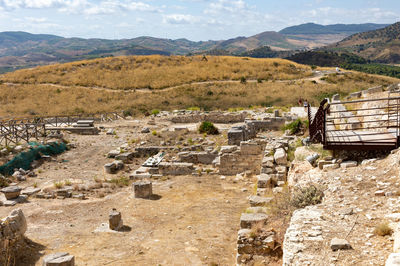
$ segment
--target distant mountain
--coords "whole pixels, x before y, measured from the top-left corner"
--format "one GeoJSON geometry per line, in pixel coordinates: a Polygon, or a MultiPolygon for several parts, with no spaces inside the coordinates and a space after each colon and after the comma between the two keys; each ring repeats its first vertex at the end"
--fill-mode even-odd
{"type": "Polygon", "coordinates": [[[361,24],[340,24],[326,25],[326,26],[318,24],[312,23],[308,23],[299,25],[288,27],[278,32],[285,35],[307,35],[314,34],[318,35],[323,34],[346,34],[351,35],[357,33],[369,31],[383,28],[391,24],[375,24],[371,23],[361,24]]]}
{"type": "Polygon", "coordinates": [[[355,34],[333,45],[328,46],[327,50],[351,52],[364,58],[373,61],[373,62],[399,64],[400,62],[400,22],[396,23],[381,29],[360,33],[355,34]]]}
{"type": "Polygon", "coordinates": [[[17,69],[46,64],[67,62],[85,59],[114,56],[129,55],[149,55],[154,54],[169,55],[173,54],[177,55],[198,54],[202,53],[228,55],[240,55],[245,54],[270,57],[275,56],[289,56],[293,52],[286,52],[292,50],[300,50],[316,48],[329,44],[335,43],[350,35],[350,33],[362,31],[383,26],[378,24],[345,25],[341,24],[324,26],[311,23],[286,28],[279,32],[268,31],[249,37],[238,37],[227,40],[194,42],[186,39],[171,40],[145,36],[131,39],[114,40],[100,39],[66,38],[54,35],[40,34],[32,34],[24,32],[0,32],[0,73],[17,69]],[[268,47],[273,51],[267,51],[264,47],[268,47]]]}
{"type": "Polygon", "coordinates": [[[293,44],[302,45],[310,49],[314,49],[334,43],[338,42],[349,36],[353,34],[381,28],[384,28],[388,24],[374,24],[370,23],[362,24],[345,24],[323,25],[312,23],[306,23],[308,24],[303,24],[286,28],[280,31],[279,33],[290,39],[293,44]]]}

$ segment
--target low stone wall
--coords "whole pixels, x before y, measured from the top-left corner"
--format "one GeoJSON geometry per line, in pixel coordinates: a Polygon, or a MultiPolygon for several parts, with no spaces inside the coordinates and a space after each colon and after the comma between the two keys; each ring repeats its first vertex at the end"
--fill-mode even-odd
{"type": "Polygon", "coordinates": [[[222,112],[212,112],[208,113],[198,112],[193,112],[195,113],[191,113],[182,115],[177,115],[170,118],[170,121],[174,123],[196,123],[204,121],[207,121],[215,123],[224,123],[222,124],[231,123],[237,123],[244,122],[248,114],[247,112],[235,112],[230,113],[222,112]]]}
{"type": "Polygon", "coordinates": [[[235,149],[229,149],[222,146],[221,151],[219,158],[219,163],[215,166],[217,166],[221,175],[234,175],[248,171],[254,174],[258,174],[262,156],[262,151],[265,145],[265,144],[254,141],[242,141],[239,148],[235,149]],[[225,152],[224,150],[229,151],[225,152]]]}
{"type": "Polygon", "coordinates": [[[273,117],[263,120],[246,120],[244,125],[232,127],[228,132],[228,145],[240,145],[240,141],[246,141],[256,137],[257,133],[268,130],[280,130],[284,126],[286,121],[291,120],[291,117],[273,117]]]}
{"type": "Polygon", "coordinates": [[[190,175],[194,171],[194,167],[192,163],[188,163],[170,162],[161,162],[159,165],[159,173],[166,176],[171,175],[190,175]]]}
{"type": "Polygon", "coordinates": [[[179,160],[182,162],[197,164],[212,164],[212,163],[216,158],[218,155],[219,154],[215,154],[206,152],[181,152],[177,155],[179,156],[179,160]]]}

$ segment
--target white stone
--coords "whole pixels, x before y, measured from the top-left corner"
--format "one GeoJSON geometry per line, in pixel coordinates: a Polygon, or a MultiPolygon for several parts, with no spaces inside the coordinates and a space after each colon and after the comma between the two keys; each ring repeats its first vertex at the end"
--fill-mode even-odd
{"type": "Polygon", "coordinates": [[[274,159],[276,163],[276,164],[281,165],[286,165],[287,163],[287,156],[286,151],[282,148],[280,148],[276,150],[274,154],[274,159]]]}

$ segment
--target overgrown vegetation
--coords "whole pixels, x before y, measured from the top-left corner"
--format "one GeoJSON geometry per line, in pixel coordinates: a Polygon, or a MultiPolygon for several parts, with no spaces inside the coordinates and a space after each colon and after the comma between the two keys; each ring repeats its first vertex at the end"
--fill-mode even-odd
{"type": "Polygon", "coordinates": [[[205,133],[209,135],[218,135],[219,133],[218,127],[217,129],[212,122],[204,121],[200,124],[199,128],[199,132],[201,133],[205,133]]]}
{"type": "Polygon", "coordinates": [[[303,131],[308,128],[308,120],[304,120],[298,119],[292,122],[287,124],[283,127],[283,131],[290,130],[290,134],[293,135],[297,134],[303,131]]]}
{"type": "Polygon", "coordinates": [[[323,190],[315,184],[311,184],[307,186],[295,189],[293,192],[291,200],[291,205],[297,208],[303,208],[310,205],[315,205],[321,203],[323,198],[324,194],[323,190]]]}

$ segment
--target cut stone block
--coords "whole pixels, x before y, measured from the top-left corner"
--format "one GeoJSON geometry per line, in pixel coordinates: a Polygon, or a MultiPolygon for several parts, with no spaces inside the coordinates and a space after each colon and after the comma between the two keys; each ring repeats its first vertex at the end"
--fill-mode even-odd
{"type": "Polygon", "coordinates": [[[357,161],[345,161],[341,163],[341,167],[344,168],[358,167],[356,166],[358,165],[357,161]]]}
{"type": "Polygon", "coordinates": [[[349,244],[347,240],[344,239],[334,238],[331,241],[330,246],[333,251],[340,250],[352,249],[351,245],[349,244]]]}
{"type": "Polygon", "coordinates": [[[1,192],[3,192],[7,200],[9,200],[13,199],[18,198],[22,189],[20,187],[16,186],[10,186],[2,189],[1,192]]]}
{"type": "Polygon", "coordinates": [[[135,198],[150,198],[152,194],[152,183],[148,181],[140,181],[142,182],[137,182],[133,184],[135,198]]]}
{"type": "Polygon", "coordinates": [[[69,253],[63,252],[58,252],[60,253],[56,253],[45,256],[43,260],[43,266],[74,266],[75,264],[75,260],[73,255],[69,255],[69,253]]]}
{"type": "Polygon", "coordinates": [[[272,180],[271,176],[270,176],[266,174],[262,174],[257,177],[258,180],[257,185],[258,188],[272,188],[273,184],[272,185],[272,180]]]}
{"type": "Polygon", "coordinates": [[[265,206],[269,204],[273,199],[272,197],[266,197],[254,196],[250,196],[249,199],[250,204],[252,207],[259,206],[265,206]]]}
{"type": "Polygon", "coordinates": [[[122,213],[118,212],[115,208],[111,210],[109,214],[109,228],[112,230],[119,230],[123,225],[121,214],[122,213]]]}
{"type": "Polygon", "coordinates": [[[339,165],[341,164],[335,163],[331,164],[326,164],[323,166],[323,170],[332,170],[337,169],[341,166],[339,165]]]}
{"type": "Polygon", "coordinates": [[[241,228],[246,228],[250,229],[254,226],[258,224],[265,224],[269,216],[263,213],[242,213],[240,220],[240,224],[241,228]]]}
{"type": "Polygon", "coordinates": [[[280,148],[276,150],[274,154],[274,159],[276,163],[276,164],[281,165],[286,165],[287,163],[287,156],[286,151],[282,148],[280,148]]]}

